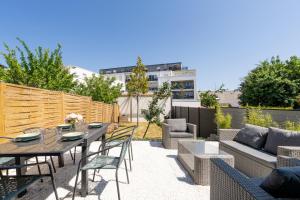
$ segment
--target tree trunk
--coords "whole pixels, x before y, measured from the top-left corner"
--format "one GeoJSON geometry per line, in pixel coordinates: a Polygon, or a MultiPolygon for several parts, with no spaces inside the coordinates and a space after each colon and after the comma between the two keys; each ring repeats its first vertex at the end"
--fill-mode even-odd
{"type": "Polygon", "coordinates": [[[145,132],[143,136],[144,139],[146,135],[151,123],[149,121],[145,132]]]}
{"type": "Polygon", "coordinates": [[[130,122],[132,122],[132,97],[130,95],[129,99],[130,97],[129,101],[130,99],[130,122]]]}
{"type": "Polygon", "coordinates": [[[137,98],[137,126],[139,126],[139,96],[135,97],[137,98]]]}

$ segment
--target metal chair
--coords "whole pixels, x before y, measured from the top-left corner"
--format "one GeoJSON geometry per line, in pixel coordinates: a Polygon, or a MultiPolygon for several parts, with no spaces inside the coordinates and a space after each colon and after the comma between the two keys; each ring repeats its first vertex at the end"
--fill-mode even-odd
{"type": "Polygon", "coordinates": [[[26,164],[22,165],[4,166],[0,166],[0,199],[3,200],[8,200],[18,196],[18,195],[26,190],[28,186],[29,186],[37,180],[38,180],[44,177],[50,177],[52,182],[52,186],[55,194],[56,199],[58,200],[58,195],[57,193],[54,179],[51,166],[48,162],[42,162],[40,163],[26,164]],[[14,170],[20,169],[24,167],[35,166],[43,165],[44,164],[48,165],[49,173],[41,174],[23,175],[19,176],[13,175],[8,175],[8,174],[4,176],[1,172],[3,170],[16,169],[14,170]]]}
{"type": "MultiPolygon", "coordinates": [[[[109,147],[114,145],[120,142],[118,140],[117,138],[123,135],[129,134],[133,135],[132,136],[129,143],[128,149],[129,163],[130,167],[130,171],[132,170],[132,166],[131,161],[133,161],[133,155],[132,144],[131,142],[136,128],[135,124],[134,126],[130,126],[125,128],[114,131],[108,139],[107,137],[103,145],[105,145],[105,147],[109,147]]],[[[102,143],[99,147],[98,151],[100,150],[102,143]]],[[[107,151],[107,156],[109,152],[110,151],[107,151]]]]}
{"type": "Polygon", "coordinates": [[[92,170],[101,169],[114,169],[116,170],[115,174],[116,178],[117,191],[118,195],[118,200],[121,200],[120,195],[118,177],[118,172],[119,168],[123,161],[124,161],[127,179],[127,183],[129,184],[129,179],[127,165],[125,158],[126,151],[128,150],[129,143],[131,139],[132,135],[128,134],[118,138],[120,142],[114,146],[106,147],[100,151],[91,154],[83,158],[79,161],[75,183],[72,200],[74,200],[76,191],[78,178],[80,171],[94,169],[92,170]],[[106,151],[115,147],[122,145],[120,153],[121,154],[117,157],[105,155],[99,155],[105,153],[106,151]],[[86,159],[90,157],[92,156],[96,156],[86,164],[87,165],[81,166],[82,159],[86,159]]]}

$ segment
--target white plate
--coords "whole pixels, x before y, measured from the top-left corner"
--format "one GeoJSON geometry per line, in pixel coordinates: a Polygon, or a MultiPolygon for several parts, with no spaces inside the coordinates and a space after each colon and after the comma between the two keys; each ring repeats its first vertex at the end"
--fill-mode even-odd
{"type": "Polygon", "coordinates": [[[92,123],[90,124],[88,125],[90,126],[102,126],[102,123],[92,123]]]}
{"type": "Polygon", "coordinates": [[[70,133],[66,133],[62,135],[62,138],[74,138],[81,137],[85,134],[82,132],[68,132],[70,133]]]}
{"type": "Polygon", "coordinates": [[[22,134],[17,136],[16,138],[23,138],[21,139],[25,138],[23,139],[28,138],[36,138],[40,136],[42,134],[39,132],[32,132],[30,133],[22,134]]]}

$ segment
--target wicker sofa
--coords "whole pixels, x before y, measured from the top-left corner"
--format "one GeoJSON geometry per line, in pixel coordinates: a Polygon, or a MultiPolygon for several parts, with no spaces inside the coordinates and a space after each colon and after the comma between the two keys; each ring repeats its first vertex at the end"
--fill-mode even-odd
{"type": "Polygon", "coordinates": [[[186,123],[185,119],[167,119],[162,125],[162,142],[165,148],[170,149],[177,149],[178,147],[178,140],[183,139],[196,139],[197,137],[197,126],[193,124],[187,123],[186,123]],[[179,128],[185,127],[180,131],[174,131],[175,125],[181,127],[179,128]]]}
{"type": "Polygon", "coordinates": [[[219,135],[220,149],[234,156],[235,162],[235,168],[244,174],[249,177],[264,177],[268,175],[275,168],[279,166],[278,161],[278,156],[287,156],[296,158],[300,159],[300,146],[278,146],[277,151],[277,155],[271,154],[266,152],[262,150],[258,150],[248,146],[232,140],[241,129],[219,129],[219,135]]]}
{"type": "MultiPolygon", "coordinates": [[[[241,200],[271,200],[276,199],[261,188],[259,185],[262,182],[263,178],[260,179],[256,178],[248,178],[222,160],[217,158],[211,160],[210,178],[211,182],[210,191],[210,200],[232,200],[236,199],[241,200]]],[[[278,163],[281,167],[285,167],[300,166],[300,160],[291,157],[285,156],[278,156],[278,163]]]]}

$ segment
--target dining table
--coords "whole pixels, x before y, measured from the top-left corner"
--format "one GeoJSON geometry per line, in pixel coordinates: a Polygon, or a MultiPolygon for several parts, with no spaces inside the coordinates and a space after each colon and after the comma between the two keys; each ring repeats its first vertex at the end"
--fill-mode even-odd
{"type": "MultiPolygon", "coordinates": [[[[90,144],[95,141],[99,140],[103,142],[106,138],[106,134],[110,123],[102,123],[102,126],[97,128],[91,128],[88,124],[84,124],[78,127],[76,127],[74,131],[82,132],[84,133],[83,137],[76,140],[68,141],[62,140],[61,136],[57,132],[57,128],[49,128],[45,129],[44,133],[39,139],[30,141],[23,142],[11,140],[8,140],[0,145],[0,157],[15,157],[15,165],[22,165],[27,158],[39,156],[58,156],[58,167],[64,167],[64,153],[68,152],[73,148],[77,146],[81,146],[81,166],[87,165],[87,159],[85,158],[88,154],[90,144]]],[[[88,172],[83,170],[81,176],[81,196],[85,197],[88,193],[88,172]]],[[[21,175],[26,173],[26,169],[22,168],[17,170],[17,175],[21,175]]],[[[101,147],[104,148],[104,146],[101,147]]]]}

